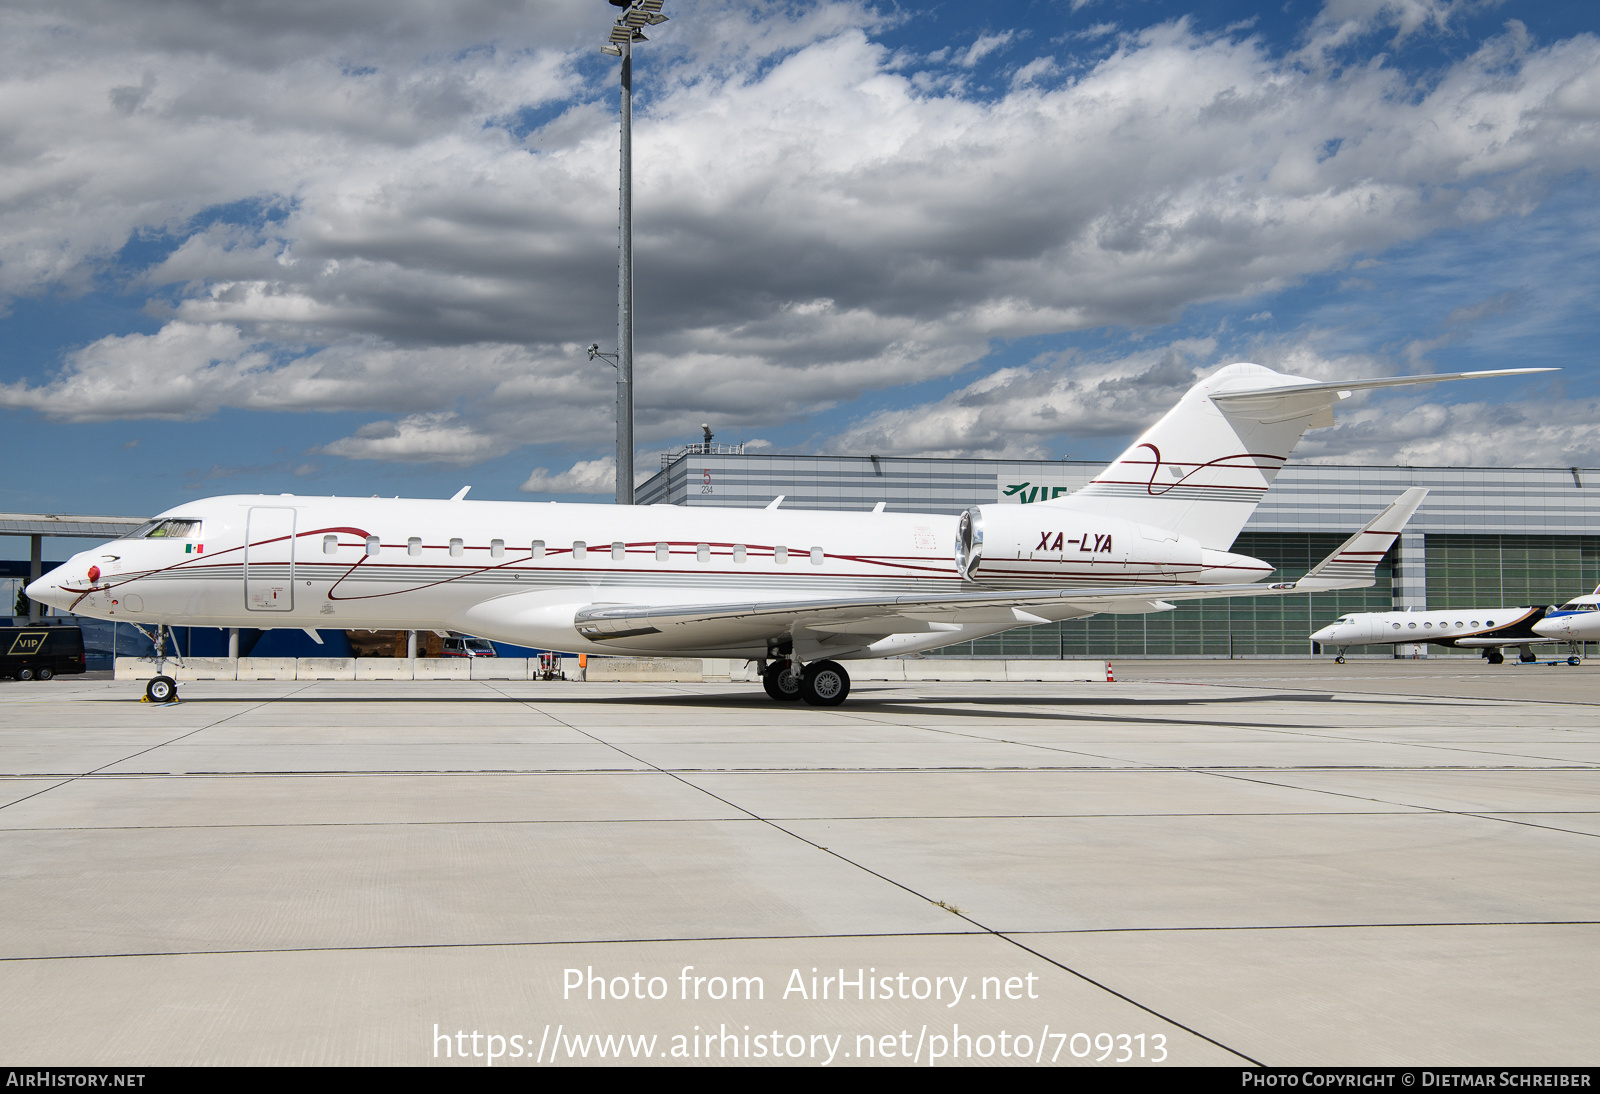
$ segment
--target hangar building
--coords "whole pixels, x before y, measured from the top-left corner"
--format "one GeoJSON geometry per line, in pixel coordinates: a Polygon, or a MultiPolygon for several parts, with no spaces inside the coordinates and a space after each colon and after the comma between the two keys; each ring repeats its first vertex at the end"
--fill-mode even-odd
{"type": "MultiPolygon", "coordinates": [[[[1275,565],[1285,581],[1299,577],[1408,487],[1427,486],[1431,493],[1381,567],[1373,588],[1305,596],[1222,599],[1181,604],[1174,611],[1145,615],[1106,615],[1016,630],[933,652],[930,656],[1147,658],[1155,657],[1303,656],[1314,651],[1307,635],[1346,612],[1403,608],[1500,607],[1561,603],[1600,584],[1600,469],[1411,467],[1293,463],[1286,465],[1232,548],[1275,565]]],[[[1084,487],[1104,462],[1091,462],[781,455],[745,452],[740,444],[696,443],[663,455],[661,470],[637,490],[638,503],[760,508],[784,494],[784,509],[869,509],[883,501],[890,510],[954,514],[977,504],[1027,504],[1084,487]]],[[[1401,652],[1440,656],[1440,646],[1401,652]]]]}

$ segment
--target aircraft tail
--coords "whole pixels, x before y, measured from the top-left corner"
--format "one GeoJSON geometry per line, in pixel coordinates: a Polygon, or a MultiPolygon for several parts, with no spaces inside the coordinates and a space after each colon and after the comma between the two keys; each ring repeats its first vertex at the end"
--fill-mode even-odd
{"type": "Polygon", "coordinates": [[[1217,551],[1229,548],[1307,429],[1334,425],[1333,406],[1356,390],[1545,371],[1531,368],[1401,377],[1325,383],[1287,375],[1250,362],[1229,365],[1196,384],[1179,403],[1081,491],[1042,504],[1113,517],[1174,531],[1217,551]]]}

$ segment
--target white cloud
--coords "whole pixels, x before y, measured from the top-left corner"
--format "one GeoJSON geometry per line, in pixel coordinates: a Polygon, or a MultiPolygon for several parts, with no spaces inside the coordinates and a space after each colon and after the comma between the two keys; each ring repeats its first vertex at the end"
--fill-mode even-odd
{"type": "MultiPolygon", "coordinates": [[[[889,18],[854,4],[754,5],[685,0],[651,46],[636,123],[640,439],[670,436],[706,416],[766,428],[882,388],[953,374],[986,355],[991,340],[1168,320],[1194,302],[1251,296],[1430,232],[1527,210],[1548,180],[1592,165],[1600,148],[1600,42],[1585,36],[1536,48],[1514,29],[1448,67],[1423,91],[1377,63],[1333,71],[1264,53],[1258,42],[1197,34],[1181,22],[1128,35],[1065,86],[1040,88],[1049,57],[1023,66],[1010,93],[983,100],[926,77],[869,38],[889,18]]],[[[142,275],[166,324],[157,334],[107,337],[0,389],[0,404],[69,421],[204,416],[220,408],[353,410],[393,417],[325,448],[355,458],[456,460],[610,432],[610,381],[575,350],[613,329],[615,178],[612,72],[587,63],[606,14],[581,3],[156,4],[40,1],[0,12],[0,293],[70,292],[89,287],[131,237],[169,232],[183,243],[142,275]],[[191,219],[220,207],[235,210],[214,223],[191,219]]],[[[1049,434],[1042,418],[1009,439],[983,400],[1030,390],[1068,419],[1103,396],[1030,368],[968,395],[889,450],[1020,452],[1049,434]]],[[[1403,36],[1448,24],[1442,3],[1333,0],[1314,27],[1319,49],[1386,26],[1403,36]]],[[[1008,32],[983,36],[960,56],[967,64],[1010,43],[1008,32]]],[[[892,432],[888,417],[845,434],[892,432]]]]}
{"type": "Polygon", "coordinates": [[[614,494],[616,489],[617,464],[615,458],[610,456],[588,461],[579,461],[566,471],[553,475],[544,467],[535,468],[518,490],[530,493],[584,494],[614,494]]]}
{"type": "Polygon", "coordinates": [[[990,35],[981,35],[960,57],[957,62],[963,67],[972,68],[985,57],[1008,44],[1015,38],[1015,32],[1010,30],[990,35]]]}
{"type": "Polygon", "coordinates": [[[437,463],[466,465],[504,454],[510,447],[504,439],[486,435],[449,413],[411,415],[396,421],[381,421],[362,426],[352,436],[324,445],[323,452],[353,459],[437,463]]]}

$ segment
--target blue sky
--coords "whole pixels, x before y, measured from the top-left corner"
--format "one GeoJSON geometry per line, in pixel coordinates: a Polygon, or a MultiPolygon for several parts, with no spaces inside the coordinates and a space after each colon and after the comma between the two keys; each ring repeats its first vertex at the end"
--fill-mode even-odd
{"type": "MultiPolygon", "coordinates": [[[[1244,359],[1320,378],[1555,364],[1562,373],[1359,398],[1342,425],[1307,437],[1303,458],[1403,463],[1598,464],[1595,289],[1600,283],[1600,48],[1593,5],[1432,0],[1295,0],[1275,6],[1050,0],[913,5],[667,0],[671,19],[640,48],[637,149],[639,468],[710,421],[719,439],[763,442],[775,451],[1109,458],[1205,369],[1244,359]]],[[[607,498],[613,374],[581,349],[615,340],[615,63],[597,52],[613,10],[599,1],[508,5],[495,2],[185,5],[21,0],[1,8],[0,409],[13,453],[0,510],[147,514],[205,495],[241,491],[446,496],[470,482],[475,499],[607,498]]]]}

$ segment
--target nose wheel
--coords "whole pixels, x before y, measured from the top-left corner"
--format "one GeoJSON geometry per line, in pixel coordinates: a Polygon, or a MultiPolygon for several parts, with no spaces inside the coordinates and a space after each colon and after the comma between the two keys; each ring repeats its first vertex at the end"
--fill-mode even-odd
{"type": "Polygon", "coordinates": [[[171,678],[164,675],[159,675],[148,681],[146,689],[146,698],[153,703],[169,703],[175,701],[176,695],[176,682],[171,678]]]}

